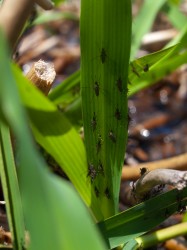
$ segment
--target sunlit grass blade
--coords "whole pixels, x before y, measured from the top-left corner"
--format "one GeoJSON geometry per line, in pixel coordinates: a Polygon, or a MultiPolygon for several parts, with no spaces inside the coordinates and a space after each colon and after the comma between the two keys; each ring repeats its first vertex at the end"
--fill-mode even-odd
{"type": "Polygon", "coordinates": [[[127,106],[127,78],[129,61],[131,33],[131,1],[92,0],[92,1],[83,0],[81,3],[81,33],[81,89],[83,117],[85,141],[86,146],[89,172],[91,184],[101,205],[101,209],[105,217],[107,217],[115,213],[118,208],[118,199],[120,183],[121,169],[124,158],[125,147],[127,138],[128,117],[127,106]]]}
{"type": "Polygon", "coordinates": [[[136,17],[133,22],[132,37],[131,55],[131,59],[135,59],[134,58],[141,44],[143,36],[144,35],[150,30],[154,20],[159,10],[163,5],[166,1],[167,0],[159,0],[155,1],[149,0],[145,0],[143,3],[143,5],[140,10],[140,11],[136,17]],[[145,18],[146,16],[146,20],[145,22],[145,18]]]}
{"type": "MultiPolygon", "coordinates": [[[[3,192],[5,198],[7,215],[11,233],[12,233],[13,243],[14,248],[18,250],[22,250],[25,245],[25,230],[23,214],[21,200],[19,187],[14,159],[11,142],[9,129],[7,125],[1,121],[0,126],[0,173],[3,192]]],[[[3,83],[0,79],[0,84],[4,84],[3,83]]],[[[0,65],[1,67],[1,62],[0,65]]]]}
{"type": "Polygon", "coordinates": [[[113,248],[119,245],[124,244],[133,239],[145,233],[150,230],[154,227],[158,225],[172,214],[180,209],[180,207],[186,206],[187,202],[187,187],[181,191],[175,190],[165,193],[149,200],[131,208],[104,221],[99,224],[102,232],[106,240],[109,244],[109,248],[113,248]]]}
{"type": "Polygon", "coordinates": [[[32,24],[34,25],[38,25],[54,21],[61,20],[65,19],[76,20],[78,21],[78,17],[74,14],[71,12],[63,12],[52,11],[48,12],[45,12],[41,14],[36,18],[32,24]]]}
{"type": "Polygon", "coordinates": [[[179,10],[179,5],[175,3],[171,2],[173,1],[168,1],[166,5],[163,8],[163,10],[166,14],[169,20],[173,26],[180,30],[183,29],[184,25],[186,24],[187,20],[186,16],[179,10]]]}
{"type": "Polygon", "coordinates": [[[135,239],[133,239],[131,240],[124,245],[122,249],[123,250],[136,250],[140,248],[139,244],[138,243],[135,239]]]}
{"type": "Polygon", "coordinates": [[[167,59],[150,67],[149,71],[143,74],[139,77],[136,77],[131,83],[129,94],[129,96],[131,96],[136,93],[145,88],[147,88],[154,84],[159,80],[165,76],[169,74],[179,67],[187,62],[187,52],[185,52],[178,54],[174,54],[169,60],[167,59]]]}
{"type": "MultiPolygon", "coordinates": [[[[1,55],[0,62],[1,83],[0,88],[0,109],[13,131],[18,143],[19,167],[19,178],[26,225],[29,232],[31,242],[29,249],[33,250],[50,249],[60,250],[63,249],[96,249],[101,250],[106,249],[98,232],[95,227],[90,215],[88,211],[70,183],[63,181],[51,174],[43,160],[37,151],[27,124],[26,114],[22,107],[15,81],[12,74],[8,58],[6,47],[6,43],[1,33],[0,38],[0,51],[1,55]]],[[[27,91],[31,91],[27,85],[27,91]]],[[[36,106],[37,98],[34,102],[36,106]]],[[[32,92],[29,94],[32,96],[32,92]]]]}

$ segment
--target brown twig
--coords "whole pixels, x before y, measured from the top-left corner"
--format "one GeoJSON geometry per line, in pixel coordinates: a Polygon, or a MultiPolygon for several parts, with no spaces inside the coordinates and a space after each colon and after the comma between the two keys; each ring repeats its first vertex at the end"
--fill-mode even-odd
{"type": "Polygon", "coordinates": [[[37,87],[46,95],[47,95],[50,90],[51,87],[56,75],[53,64],[51,63],[47,63],[41,60],[37,61],[39,62],[34,63],[30,70],[27,74],[26,77],[37,87]]]}
{"type": "Polygon", "coordinates": [[[135,180],[139,178],[140,176],[140,169],[147,168],[148,170],[161,169],[161,168],[168,169],[187,170],[187,153],[167,159],[157,161],[139,164],[136,166],[127,166],[125,165],[122,170],[122,180],[135,180]]]}

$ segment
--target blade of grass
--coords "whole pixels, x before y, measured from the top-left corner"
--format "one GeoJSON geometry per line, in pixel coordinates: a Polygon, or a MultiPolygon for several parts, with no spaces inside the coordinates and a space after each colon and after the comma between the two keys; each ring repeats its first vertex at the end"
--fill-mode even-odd
{"type": "Polygon", "coordinates": [[[175,27],[180,30],[183,29],[184,25],[186,24],[187,20],[186,16],[179,10],[179,5],[177,4],[175,4],[170,1],[170,2],[167,3],[163,8],[163,10],[166,14],[168,18],[173,25],[175,27]]]}
{"type": "Polygon", "coordinates": [[[184,222],[182,223],[158,230],[150,234],[137,238],[136,241],[140,244],[138,245],[144,248],[146,248],[151,247],[158,244],[159,243],[164,242],[169,239],[175,238],[182,235],[186,235],[187,233],[187,222],[184,222]]]}
{"type": "Polygon", "coordinates": [[[10,230],[12,234],[13,241],[13,245],[15,249],[22,250],[25,245],[25,231],[23,215],[22,208],[21,200],[17,176],[12,149],[12,148],[8,126],[1,122],[0,127],[0,172],[3,191],[6,203],[6,208],[10,230]]]}
{"type": "Polygon", "coordinates": [[[187,202],[187,187],[181,191],[173,190],[153,198],[123,212],[112,217],[107,219],[99,224],[101,231],[103,234],[110,247],[113,248],[119,245],[124,244],[133,239],[145,233],[150,230],[154,227],[158,225],[175,212],[179,210],[181,207],[186,206],[187,202]]]}
{"type": "Polygon", "coordinates": [[[140,11],[134,20],[133,25],[132,39],[131,54],[131,58],[132,60],[135,56],[141,44],[142,38],[144,34],[148,33],[149,29],[150,30],[154,20],[160,8],[165,4],[166,0],[159,0],[155,1],[149,0],[145,0],[143,3],[143,5],[140,10],[140,11]],[[146,16],[146,21],[145,19],[146,16]]]}
{"type": "Polygon", "coordinates": [[[54,21],[66,19],[73,20],[77,20],[78,22],[78,15],[77,17],[74,13],[68,12],[63,12],[51,11],[49,12],[45,12],[41,14],[36,18],[32,24],[34,25],[38,25],[54,21]]]}
{"type": "Polygon", "coordinates": [[[127,137],[127,84],[127,79],[129,59],[131,34],[131,1],[125,1],[97,0],[91,1],[83,0],[81,3],[81,22],[80,26],[81,30],[81,87],[84,131],[87,154],[90,181],[101,205],[101,209],[105,217],[114,214],[118,208],[118,200],[121,171],[127,137]]]}
{"type": "Polygon", "coordinates": [[[131,87],[129,92],[129,96],[131,96],[136,93],[145,88],[149,87],[165,76],[169,74],[183,64],[187,62],[187,52],[182,52],[184,53],[178,54],[169,59],[157,64],[152,66],[149,71],[144,74],[143,74],[138,78],[137,76],[132,82],[131,87]]]}

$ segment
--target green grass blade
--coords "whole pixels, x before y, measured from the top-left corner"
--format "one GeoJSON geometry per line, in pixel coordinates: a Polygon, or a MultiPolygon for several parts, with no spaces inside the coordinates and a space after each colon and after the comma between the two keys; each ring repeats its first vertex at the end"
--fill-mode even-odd
{"type": "Polygon", "coordinates": [[[184,25],[179,34],[166,45],[165,48],[167,48],[176,44],[179,43],[180,47],[179,45],[178,47],[179,52],[181,49],[186,48],[187,31],[187,25],[184,25]]]}
{"type": "Polygon", "coordinates": [[[186,206],[187,202],[187,187],[181,191],[175,190],[171,191],[158,196],[131,208],[100,223],[101,232],[102,232],[106,240],[109,244],[110,248],[113,248],[119,245],[126,243],[131,240],[141,235],[150,230],[154,227],[158,225],[175,212],[179,210],[181,207],[186,206]]]}
{"type": "Polygon", "coordinates": [[[154,20],[159,10],[163,5],[166,1],[167,0],[159,0],[155,1],[149,0],[145,0],[143,3],[143,5],[140,10],[140,11],[135,19],[133,23],[132,41],[131,54],[131,59],[133,59],[136,55],[137,51],[139,48],[140,47],[143,35],[145,35],[150,30],[154,20]],[[145,19],[146,16],[146,21],[145,19]]]}
{"type": "Polygon", "coordinates": [[[102,218],[98,203],[96,196],[92,194],[93,191],[87,177],[87,172],[86,155],[84,146],[82,141],[79,135],[74,128],[62,113],[58,110],[56,106],[51,102],[34,86],[28,81],[16,67],[13,67],[14,76],[23,102],[27,109],[28,113],[31,123],[32,130],[34,134],[36,141],[53,157],[70,179],[81,196],[85,202],[92,210],[97,219],[101,219],[102,218]]]}
{"type": "Polygon", "coordinates": [[[71,184],[61,180],[50,173],[45,163],[36,150],[34,143],[26,122],[26,115],[21,105],[15,81],[12,74],[6,50],[6,43],[1,33],[0,40],[1,64],[0,71],[1,75],[0,96],[0,110],[10,125],[17,139],[19,155],[19,176],[24,212],[27,227],[29,231],[31,239],[31,244],[28,248],[32,250],[51,249],[59,250],[64,249],[96,249],[101,250],[106,249],[101,239],[100,235],[93,224],[91,217],[86,208],[78,196],[71,184]]]}
{"type": "Polygon", "coordinates": [[[63,105],[63,107],[65,106],[74,100],[78,91],[79,94],[80,86],[80,70],[78,70],[56,87],[50,92],[48,96],[50,100],[54,102],[54,104],[58,105],[59,104],[63,105]]]}
{"type": "Polygon", "coordinates": [[[90,178],[91,184],[97,195],[101,205],[101,209],[105,217],[114,214],[117,210],[121,171],[127,137],[127,79],[129,59],[131,30],[131,1],[92,0],[92,1],[83,0],[81,3],[81,22],[80,26],[81,30],[81,88],[84,130],[90,178]]]}
{"type": "Polygon", "coordinates": [[[187,62],[187,52],[182,52],[184,53],[177,54],[173,54],[173,55],[169,60],[167,59],[154,65],[149,69],[149,71],[139,77],[134,78],[133,82],[132,80],[131,83],[131,87],[129,92],[129,96],[131,96],[136,93],[145,88],[149,87],[165,76],[169,74],[183,64],[187,62]]]}
{"type": "Polygon", "coordinates": [[[77,20],[78,22],[78,17],[74,14],[70,12],[66,12],[68,11],[61,13],[63,12],[51,11],[49,12],[45,12],[41,14],[36,18],[32,24],[33,25],[38,25],[46,23],[55,21],[59,20],[68,19],[73,20],[77,20]]]}
{"type": "Polygon", "coordinates": [[[180,5],[176,4],[170,2],[166,4],[163,8],[163,10],[166,14],[168,18],[173,25],[175,27],[180,30],[183,28],[187,21],[187,19],[185,15],[179,10],[179,6],[180,5]]]}
{"type": "MultiPolygon", "coordinates": [[[[9,129],[6,124],[1,122],[0,127],[0,145],[1,143],[0,150],[0,172],[3,191],[6,203],[6,208],[10,230],[12,234],[13,238],[13,242],[14,248],[18,250],[22,250],[25,244],[25,232],[23,215],[22,208],[21,200],[17,176],[13,155],[9,129]]],[[[0,81],[0,85],[4,83],[0,81]]]]}
{"type": "Polygon", "coordinates": [[[121,249],[124,250],[136,250],[140,248],[139,244],[138,243],[135,239],[133,239],[131,240],[125,244],[123,248],[121,249]]]}

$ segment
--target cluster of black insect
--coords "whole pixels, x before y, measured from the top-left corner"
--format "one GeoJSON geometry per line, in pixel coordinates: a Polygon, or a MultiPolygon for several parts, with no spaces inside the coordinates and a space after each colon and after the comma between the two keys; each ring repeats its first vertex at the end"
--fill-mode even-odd
{"type": "Polygon", "coordinates": [[[103,176],[104,176],[104,169],[103,165],[99,159],[99,163],[96,168],[93,164],[89,163],[88,165],[88,168],[87,177],[91,177],[90,178],[92,184],[93,182],[99,174],[103,176]]]}
{"type": "Polygon", "coordinates": [[[94,181],[97,176],[97,171],[94,166],[93,164],[88,164],[88,168],[87,177],[90,177],[91,183],[94,181]]]}

